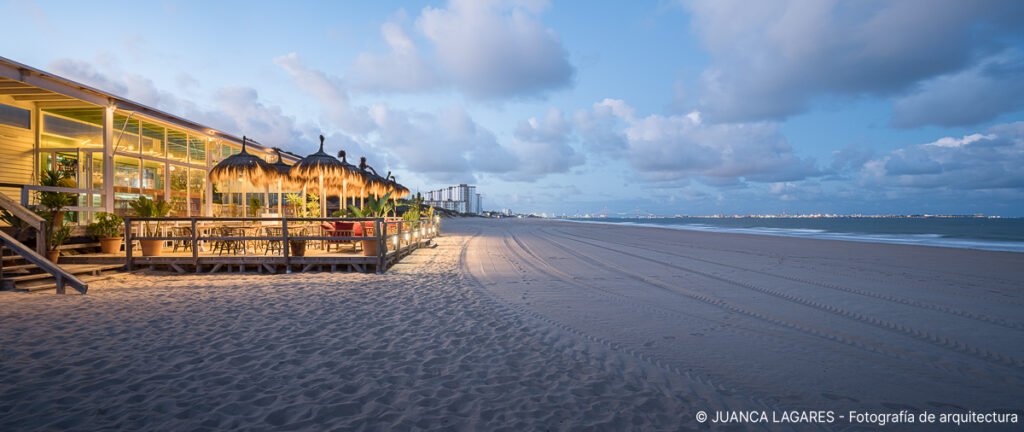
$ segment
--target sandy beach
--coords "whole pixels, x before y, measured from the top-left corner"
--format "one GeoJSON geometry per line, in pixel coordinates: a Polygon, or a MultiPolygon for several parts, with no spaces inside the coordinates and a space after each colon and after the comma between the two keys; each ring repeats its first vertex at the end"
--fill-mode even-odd
{"type": "MultiPolygon", "coordinates": [[[[218,430],[236,428],[271,430],[673,430],[701,428],[694,413],[729,410],[1020,411],[1024,386],[1024,254],[685,231],[534,220],[447,219],[437,248],[420,250],[384,275],[330,274],[184,276],[142,273],[94,283],[88,296],[0,293],[0,430],[218,430]]],[[[848,423],[838,422],[824,429],[857,430],[848,423]]]]}

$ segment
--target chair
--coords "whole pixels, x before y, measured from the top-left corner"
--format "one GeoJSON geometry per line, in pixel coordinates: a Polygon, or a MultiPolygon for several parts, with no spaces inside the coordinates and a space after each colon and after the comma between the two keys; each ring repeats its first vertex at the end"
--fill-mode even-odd
{"type": "MultiPolygon", "coordinates": [[[[354,224],[350,222],[335,222],[330,229],[325,229],[325,235],[332,237],[354,237],[354,224]]],[[[336,246],[339,252],[343,244],[351,244],[354,253],[356,249],[356,242],[352,240],[326,240],[326,251],[330,253],[332,245],[336,246]]]]}
{"type": "Polygon", "coordinates": [[[185,239],[176,239],[172,241],[173,247],[173,252],[177,252],[179,247],[181,247],[183,251],[191,250],[192,246],[191,238],[193,234],[191,226],[183,226],[181,227],[174,227],[171,232],[173,237],[189,237],[185,239]]]}
{"type": "Polygon", "coordinates": [[[241,241],[233,239],[237,234],[238,230],[233,227],[218,227],[216,230],[218,236],[223,238],[214,242],[213,251],[217,252],[218,256],[223,254],[226,250],[230,254],[235,254],[244,247],[244,243],[241,241]]]}
{"type": "Polygon", "coordinates": [[[264,233],[268,238],[266,241],[266,247],[264,253],[265,255],[271,252],[279,253],[283,253],[283,229],[280,227],[274,227],[268,226],[264,228],[264,233]]]}

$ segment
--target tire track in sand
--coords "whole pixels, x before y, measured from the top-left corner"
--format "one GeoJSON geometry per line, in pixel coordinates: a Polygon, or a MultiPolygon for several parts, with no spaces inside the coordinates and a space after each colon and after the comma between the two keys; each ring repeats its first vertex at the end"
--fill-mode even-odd
{"type": "MultiPolygon", "coordinates": [[[[678,257],[715,265],[796,282],[863,296],[902,305],[935,311],[1016,330],[1024,330],[1024,323],[1006,321],[1002,319],[950,307],[913,300],[907,298],[879,293],[823,282],[744,267],[661,250],[657,250],[656,253],[678,257]]],[[[641,247],[633,244],[606,241],[601,239],[577,234],[568,234],[560,230],[554,230],[565,236],[573,236],[605,243],[641,249],[641,247]]]]}
{"type": "MultiPolygon", "coordinates": [[[[707,407],[717,407],[722,410],[735,409],[749,409],[754,408],[770,410],[778,409],[775,403],[749,396],[737,397],[739,393],[726,388],[703,376],[686,371],[645,353],[619,343],[583,331],[575,327],[549,317],[524,306],[505,302],[487,289],[483,281],[477,276],[488,278],[488,272],[481,262],[476,273],[471,269],[466,256],[470,242],[476,240],[479,232],[463,243],[459,259],[460,267],[467,280],[471,282],[486,299],[494,305],[521,316],[527,317],[552,328],[557,329],[587,342],[601,346],[613,352],[624,354],[644,364],[653,366],[658,369],[686,380],[687,390],[704,398],[706,402],[717,403],[707,407]]],[[[509,260],[507,256],[503,256],[504,260],[509,260]]]]}
{"type": "MultiPolygon", "coordinates": [[[[947,350],[977,358],[986,362],[1010,368],[1017,371],[1024,370],[1024,362],[1013,357],[973,346],[958,340],[939,336],[925,331],[858,313],[786,293],[727,278],[620,250],[616,250],[586,241],[545,231],[552,236],[589,245],[601,249],[684,271],[724,283],[764,294],[809,307],[919,340],[947,350]]],[[[780,321],[782,325],[814,334],[824,334],[826,338],[837,336],[812,329],[807,329],[780,319],[765,316],[766,320],[780,321]]],[[[626,275],[632,275],[646,281],[650,279],[607,263],[603,263],[588,256],[587,258],[600,265],[626,275]]],[[[546,237],[541,238],[584,260],[584,255],[546,237]]],[[[727,304],[721,300],[694,293],[685,294],[715,304],[727,304]]],[[[847,338],[837,337],[837,342],[847,338]]]]}

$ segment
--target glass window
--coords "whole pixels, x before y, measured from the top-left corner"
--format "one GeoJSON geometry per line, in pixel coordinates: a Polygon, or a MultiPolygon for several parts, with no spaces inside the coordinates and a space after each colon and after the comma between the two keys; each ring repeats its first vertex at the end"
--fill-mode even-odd
{"type": "Polygon", "coordinates": [[[41,146],[52,148],[79,148],[84,147],[103,148],[102,109],[95,110],[53,110],[54,114],[44,111],[41,138],[41,146]],[[96,111],[100,116],[100,123],[93,123],[94,116],[84,115],[91,111],[96,111]],[[75,118],[62,116],[64,114],[80,114],[75,118]],[[59,111],[62,115],[54,115],[59,111]]]}
{"type": "Polygon", "coordinates": [[[184,166],[171,164],[169,168],[170,196],[169,202],[171,206],[171,216],[187,216],[188,184],[188,168],[184,166]]]}
{"type": "Polygon", "coordinates": [[[166,200],[165,191],[165,166],[164,162],[159,162],[143,160],[142,181],[142,189],[141,193],[155,200],[160,199],[166,200]]]}
{"type": "Polygon", "coordinates": [[[206,163],[206,138],[199,136],[189,135],[188,142],[190,158],[191,163],[205,165],[206,163]]]}
{"type": "Polygon", "coordinates": [[[171,129],[167,129],[167,140],[168,158],[175,161],[186,162],[188,161],[188,136],[183,132],[171,129]]]}
{"type": "Polygon", "coordinates": [[[0,124],[26,129],[31,129],[31,112],[30,110],[4,104],[0,104],[0,124]]]}
{"type": "Polygon", "coordinates": [[[165,157],[165,128],[159,125],[146,122],[142,122],[141,126],[142,130],[142,151],[144,155],[159,157],[165,157]]]}
{"type": "Polygon", "coordinates": [[[139,159],[122,156],[114,156],[114,202],[115,212],[122,215],[130,213],[130,209],[129,202],[133,201],[138,197],[139,193],[140,178],[139,159]]]}
{"type": "Polygon", "coordinates": [[[136,153],[140,152],[139,122],[136,118],[128,119],[126,115],[115,114],[113,124],[114,129],[113,136],[114,147],[116,152],[136,153]]]}
{"type": "Polygon", "coordinates": [[[189,169],[190,178],[189,181],[189,208],[192,216],[202,216],[205,205],[206,181],[206,169],[189,169]]]}

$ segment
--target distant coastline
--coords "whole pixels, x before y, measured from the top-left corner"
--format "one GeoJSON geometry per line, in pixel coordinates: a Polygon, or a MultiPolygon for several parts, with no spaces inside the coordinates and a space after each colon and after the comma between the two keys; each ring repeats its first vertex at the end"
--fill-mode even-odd
{"type": "Polygon", "coordinates": [[[1024,219],[971,215],[834,215],[830,216],[792,215],[751,215],[747,216],[690,216],[615,218],[610,217],[570,218],[558,218],[569,222],[641,226],[668,229],[778,236],[877,243],[913,245],[1024,253],[1024,219]]]}

